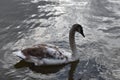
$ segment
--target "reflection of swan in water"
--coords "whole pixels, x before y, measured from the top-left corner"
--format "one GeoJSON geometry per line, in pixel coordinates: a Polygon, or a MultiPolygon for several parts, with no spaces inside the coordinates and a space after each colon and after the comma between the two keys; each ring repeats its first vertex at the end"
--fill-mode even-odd
{"type": "Polygon", "coordinates": [[[75,36],[75,32],[79,32],[83,37],[85,37],[84,35],[82,26],[78,24],[74,24],[70,30],[69,35],[70,46],[72,51],[72,54],[65,51],[61,49],[59,49],[56,47],[52,45],[42,44],[36,45],[30,48],[27,48],[21,51],[14,52],[13,54],[14,54],[28,62],[32,62],[36,64],[34,65],[54,65],[65,64],[70,62],[75,61],[79,59],[78,56],[77,49],[76,51],[75,36]]]}
{"type": "Polygon", "coordinates": [[[60,65],[47,65],[39,66],[35,66],[33,63],[27,62],[23,60],[21,60],[21,61],[15,64],[14,67],[17,69],[25,67],[29,67],[29,69],[33,71],[33,72],[45,74],[55,73],[62,69],[66,64],[60,65]]]}
{"type": "MultiPolygon", "coordinates": [[[[29,67],[29,69],[37,73],[48,74],[55,73],[59,71],[66,66],[66,64],[58,65],[47,65],[39,66],[35,66],[33,63],[27,62],[23,60],[21,60],[21,61],[15,64],[14,67],[17,69],[25,67],[29,67]]],[[[72,80],[74,75],[73,75],[79,61],[78,60],[70,63],[69,63],[71,66],[69,73],[69,80],[72,80]]]]}
{"type": "MultiPolygon", "coordinates": [[[[50,65],[36,66],[32,63],[27,62],[23,60],[22,60],[14,65],[15,68],[17,69],[25,67],[27,67],[31,70],[36,73],[41,73],[48,76],[48,74],[56,74],[57,72],[57,76],[60,71],[60,74],[62,69],[67,69],[65,72],[62,73],[66,73],[68,72],[69,74],[67,75],[66,76],[67,78],[68,76],[68,80],[88,80],[92,78],[93,80],[93,76],[96,80],[105,80],[104,77],[101,76],[101,73],[106,73],[107,70],[110,74],[111,72],[111,71],[109,72],[108,68],[104,65],[99,64],[96,62],[96,58],[92,58],[92,59],[80,61],[80,65],[79,62],[79,60],[72,62],[68,63],[70,64],[56,65],[50,65]],[[69,72],[68,71],[68,66],[69,68],[70,66],[69,72]]],[[[64,76],[65,78],[65,76],[66,75],[63,75],[60,77],[64,76]]]]}

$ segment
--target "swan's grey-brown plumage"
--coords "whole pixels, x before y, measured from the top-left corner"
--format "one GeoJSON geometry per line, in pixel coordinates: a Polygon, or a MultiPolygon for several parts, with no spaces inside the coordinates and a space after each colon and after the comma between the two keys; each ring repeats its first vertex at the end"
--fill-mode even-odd
{"type": "Polygon", "coordinates": [[[70,30],[69,35],[70,49],[71,47],[72,53],[67,52],[62,49],[60,49],[52,45],[48,44],[40,44],[33,46],[34,47],[24,49],[20,51],[13,52],[13,54],[23,59],[28,62],[32,62],[36,65],[54,65],[68,63],[72,61],[74,61],[78,59],[78,53],[76,48],[75,39],[75,32],[79,32],[83,37],[85,37],[84,35],[82,26],[79,24],[74,24],[70,30]]]}

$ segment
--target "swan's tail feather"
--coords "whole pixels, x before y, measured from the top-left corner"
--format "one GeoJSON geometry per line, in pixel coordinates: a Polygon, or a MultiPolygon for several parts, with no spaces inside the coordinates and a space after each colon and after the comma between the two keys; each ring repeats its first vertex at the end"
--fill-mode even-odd
{"type": "Polygon", "coordinates": [[[13,52],[13,55],[17,56],[23,59],[26,59],[26,56],[20,51],[15,51],[17,52],[13,52]]]}

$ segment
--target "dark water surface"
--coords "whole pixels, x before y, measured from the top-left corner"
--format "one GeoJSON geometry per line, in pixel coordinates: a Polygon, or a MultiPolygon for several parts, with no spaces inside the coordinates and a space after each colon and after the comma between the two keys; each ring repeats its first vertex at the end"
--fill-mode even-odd
{"type": "Polygon", "coordinates": [[[118,0],[1,0],[0,3],[0,80],[120,80],[120,1],[118,0]],[[71,26],[71,25],[75,23],[79,23],[83,25],[84,31],[86,38],[82,39],[81,35],[77,34],[76,37],[77,49],[79,50],[80,54],[80,59],[79,63],[78,61],[71,63],[67,65],[47,66],[35,66],[31,63],[27,63],[24,61],[17,58],[12,55],[11,55],[13,51],[18,49],[22,49],[29,46],[40,43],[48,43],[53,44],[68,51],[70,51],[68,37],[68,33],[71,26]]]}

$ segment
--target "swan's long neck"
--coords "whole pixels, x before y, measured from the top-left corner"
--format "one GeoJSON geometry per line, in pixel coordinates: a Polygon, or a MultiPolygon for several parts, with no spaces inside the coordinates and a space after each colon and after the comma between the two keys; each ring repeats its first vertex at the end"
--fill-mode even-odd
{"type": "Polygon", "coordinates": [[[77,51],[75,41],[75,32],[74,28],[72,28],[69,33],[69,37],[70,47],[72,51],[72,56],[75,57],[77,56],[77,51]]]}

